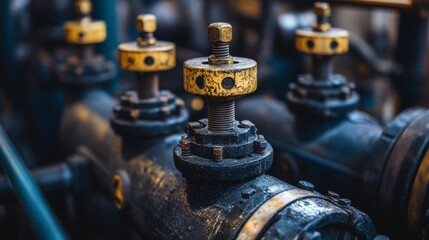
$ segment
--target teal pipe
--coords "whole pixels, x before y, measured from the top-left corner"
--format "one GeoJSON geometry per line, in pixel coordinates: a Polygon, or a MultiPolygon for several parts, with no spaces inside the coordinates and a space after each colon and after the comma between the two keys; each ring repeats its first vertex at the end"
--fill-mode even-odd
{"type": "Polygon", "coordinates": [[[40,239],[53,240],[60,240],[67,239],[66,235],[59,223],[55,217],[46,200],[30,174],[29,170],[25,166],[13,145],[2,127],[0,125],[0,163],[14,186],[16,194],[19,199],[32,227],[33,227],[34,231],[40,239]]]}

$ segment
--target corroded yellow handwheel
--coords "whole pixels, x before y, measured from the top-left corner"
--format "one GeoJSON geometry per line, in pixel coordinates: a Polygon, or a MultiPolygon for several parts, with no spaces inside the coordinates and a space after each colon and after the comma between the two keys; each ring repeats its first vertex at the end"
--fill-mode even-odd
{"type": "Polygon", "coordinates": [[[257,66],[256,62],[250,59],[237,57],[233,57],[229,55],[229,44],[232,39],[232,28],[230,24],[226,23],[212,23],[208,29],[208,36],[213,45],[213,54],[208,57],[197,58],[188,60],[184,64],[184,89],[189,93],[205,97],[215,98],[216,97],[223,97],[232,98],[237,97],[254,92],[257,88],[257,66]]]}
{"type": "Polygon", "coordinates": [[[158,41],[152,36],[156,29],[156,19],[155,15],[145,14],[137,17],[136,22],[136,28],[141,35],[136,42],[131,42],[120,44],[118,48],[119,54],[119,60],[121,69],[130,71],[143,72],[152,72],[163,71],[171,69],[176,65],[175,50],[175,44],[170,42],[162,41],[158,41]]]}
{"type": "Polygon", "coordinates": [[[106,26],[104,21],[93,21],[89,15],[92,9],[90,0],[77,0],[75,4],[75,8],[78,15],[78,20],[66,22],[63,27],[64,29],[64,35],[66,42],[73,44],[93,44],[103,42],[106,38],[106,26]]]}
{"type": "Polygon", "coordinates": [[[335,55],[342,54],[348,52],[349,46],[349,35],[348,31],[341,29],[335,28],[331,28],[329,21],[328,22],[331,13],[331,9],[327,3],[319,3],[321,2],[315,4],[314,8],[317,18],[317,22],[314,24],[313,29],[299,30],[295,32],[296,39],[295,44],[298,51],[309,54],[322,55],[335,55]]]}

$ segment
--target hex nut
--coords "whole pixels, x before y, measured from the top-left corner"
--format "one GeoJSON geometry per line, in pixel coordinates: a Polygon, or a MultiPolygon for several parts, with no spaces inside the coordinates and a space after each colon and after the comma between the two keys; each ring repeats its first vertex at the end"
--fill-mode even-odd
{"type": "Polygon", "coordinates": [[[257,139],[254,142],[254,146],[257,152],[261,154],[264,153],[265,150],[268,144],[264,137],[261,135],[259,135],[257,139]]]}
{"type": "Polygon", "coordinates": [[[314,11],[316,15],[316,16],[321,17],[329,17],[331,14],[331,9],[328,3],[324,2],[316,2],[314,5],[314,11]]]}
{"type": "Polygon", "coordinates": [[[139,15],[136,19],[136,28],[138,32],[141,32],[152,33],[156,31],[157,25],[156,19],[155,15],[149,14],[141,14],[143,15],[139,15]]]}
{"type": "Polygon", "coordinates": [[[87,0],[83,0],[85,1],[77,1],[75,5],[75,11],[80,14],[87,15],[91,12],[92,8],[91,2],[87,0]]]}
{"type": "Polygon", "coordinates": [[[228,43],[232,41],[232,26],[228,23],[220,22],[216,22],[218,23],[213,23],[209,25],[208,30],[208,36],[210,41],[214,43],[228,43]]]}
{"type": "Polygon", "coordinates": [[[213,149],[213,156],[215,161],[222,161],[223,157],[223,147],[221,146],[214,146],[213,149]]]}

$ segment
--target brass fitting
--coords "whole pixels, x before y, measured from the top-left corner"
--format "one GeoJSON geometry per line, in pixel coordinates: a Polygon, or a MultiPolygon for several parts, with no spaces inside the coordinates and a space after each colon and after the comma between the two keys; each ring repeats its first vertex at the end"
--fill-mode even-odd
{"type": "Polygon", "coordinates": [[[175,44],[170,42],[158,41],[154,38],[153,34],[156,29],[156,16],[149,14],[138,15],[136,19],[136,28],[140,34],[140,36],[137,40],[137,42],[131,42],[120,44],[118,48],[119,54],[119,61],[121,69],[130,71],[143,72],[154,72],[168,70],[174,67],[176,63],[175,54],[175,44]]]}
{"type": "Polygon", "coordinates": [[[245,58],[233,57],[229,55],[229,44],[232,39],[232,26],[227,23],[211,23],[208,28],[208,39],[213,43],[212,51],[212,55],[208,57],[197,58],[188,60],[184,64],[184,89],[189,93],[201,96],[214,98],[225,97],[231,99],[254,92],[257,88],[257,65],[255,61],[245,58]]]}
{"type": "Polygon", "coordinates": [[[217,22],[218,23],[213,23],[209,25],[208,30],[208,36],[209,40],[213,43],[230,43],[232,40],[232,27],[229,23],[217,22]]]}
{"type": "Polygon", "coordinates": [[[73,44],[82,44],[84,45],[89,44],[93,44],[103,42],[106,38],[106,26],[104,21],[93,21],[89,16],[91,12],[92,8],[91,2],[88,0],[76,0],[75,5],[75,10],[77,14],[81,17],[74,21],[69,21],[64,24],[63,28],[66,42],[73,44]]]}
{"type": "Polygon", "coordinates": [[[153,33],[155,32],[157,27],[156,18],[154,15],[149,14],[145,14],[143,15],[139,15],[136,19],[136,28],[139,33],[147,35],[143,37],[139,37],[137,41],[140,46],[152,45],[156,43],[156,39],[153,37],[153,33]]]}
{"type": "Polygon", "coordinates": [[[75,12],[81,15],[85,16],[90,14],[92,10],[92,5],[90,1],[88,0],[77,0],[75,3],[75,12]]]}
{"type": "Polygon", "coordinates": [[[329,18],[331,14],[331,10],[328,3],[316,2],[314,5],[314,11],[318,21],[314,24],[312,29],[304,30],[296,30],[295,34],[296,38],[295,44],[298,51],[305,53],[319,55],[335,55],[342,54],[348,52],[349,44],[349,36],[348,31],[341,29],[336,28],[332,28],[329,22],[329,18]]]}
{"type": "Polygon", "coordinates": [[[328,20],[331,14],[331,9],[328,3],[322,2],[316,2],[314,5],[314,12],[317,18],[317,22],[313,25],[313,29],[314,31],[325,32],[329,31],[331,29],[331,25],[328,20]]]}

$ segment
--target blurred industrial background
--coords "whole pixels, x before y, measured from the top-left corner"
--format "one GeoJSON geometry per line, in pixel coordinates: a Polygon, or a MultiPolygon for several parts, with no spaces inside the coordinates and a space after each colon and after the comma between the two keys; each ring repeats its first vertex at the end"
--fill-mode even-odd
{"type": "Polygon", "coordinates": [[[0,177],[0,239],[7,239],[260,239],[429,239],[429,93],[428,28],[429,0],[334,0],[318,3],[308,0],[291,1],[281,0],[2,0],[0,6],[0,147],[3,170],[0,177]],[[251,218],[267,203],[284,192],[302,190],[265,221],[251,218]],[[229,29],[232,39],[222,40],[223,28],[229,29]],[[251,234],[245,231],[250,220],[256,221],[251,234]],[[223,81],[217,85],[211,85],[218,78],[223,81]],[[218,22],[231,25],[209,25],[218,22]],[[215,29],[220,31],[213,40],[215,29]]]}

